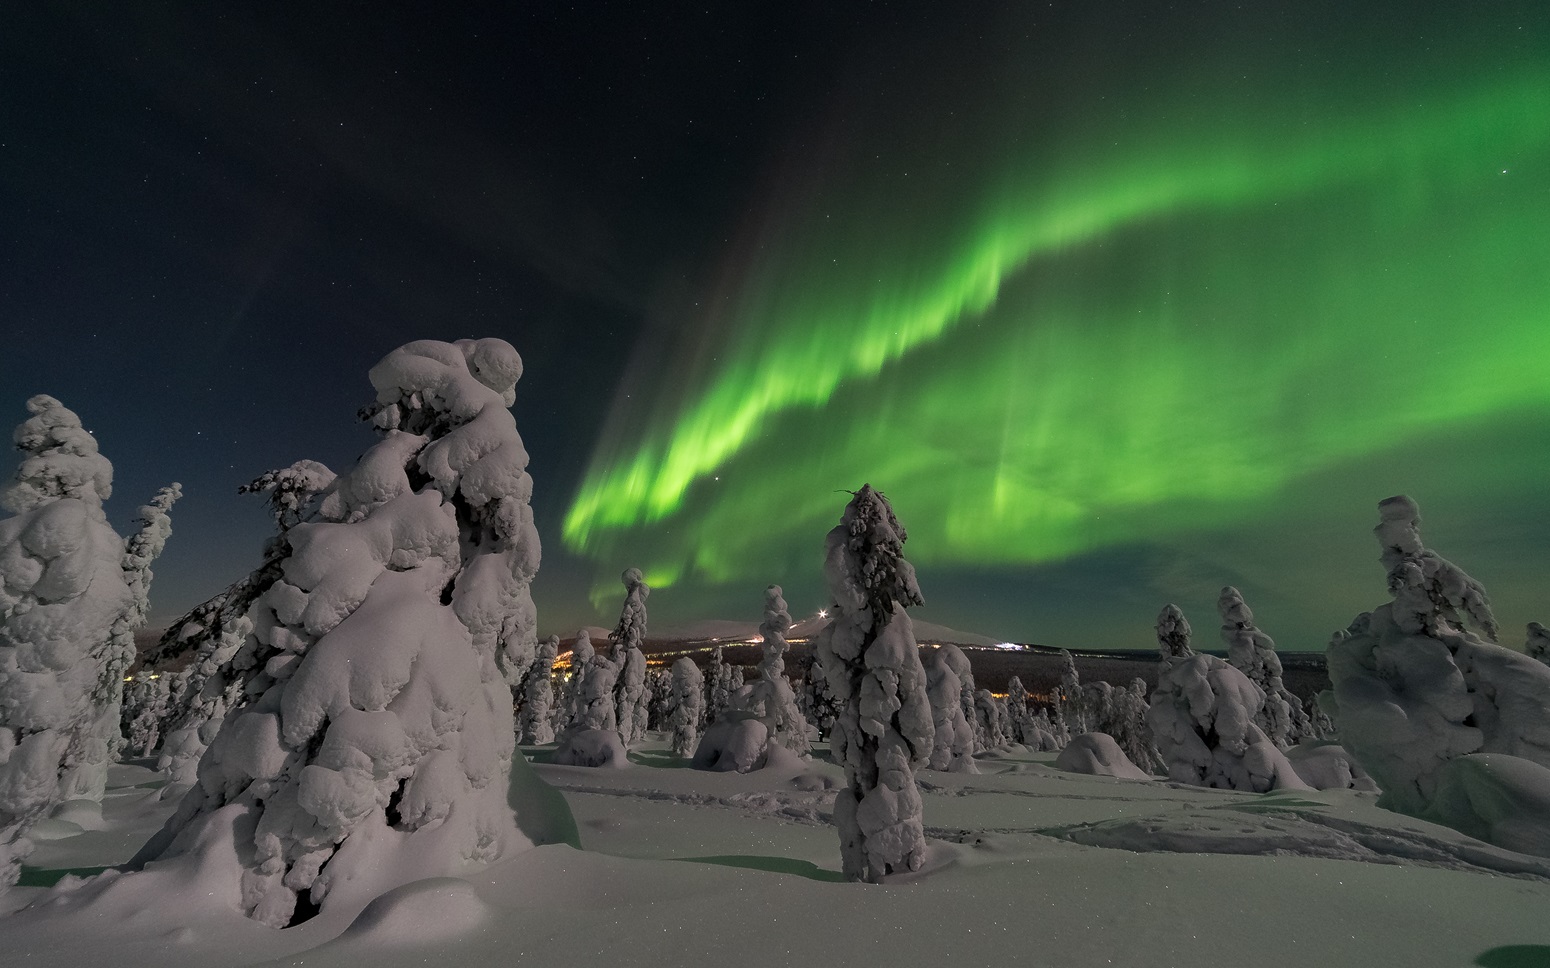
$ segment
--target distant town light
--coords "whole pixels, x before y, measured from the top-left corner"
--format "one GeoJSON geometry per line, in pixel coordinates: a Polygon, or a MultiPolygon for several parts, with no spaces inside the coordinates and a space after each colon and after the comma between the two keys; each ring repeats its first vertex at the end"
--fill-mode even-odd
{"type": "Polygon", "coordinates": [[[826,609],[820,609],[817,614],[818,618],[822,619],[826,619],[828,617],[828,613],[826,609]]]}

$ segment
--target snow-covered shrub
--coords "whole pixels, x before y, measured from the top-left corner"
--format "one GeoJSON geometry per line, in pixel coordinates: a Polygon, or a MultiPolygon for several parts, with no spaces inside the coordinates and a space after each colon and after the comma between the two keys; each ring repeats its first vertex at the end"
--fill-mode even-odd
{"type": "Polygon", "coordinates": [[[814,647],[831,688],[843,704],[832,739],[834,758],[845,769],[848,785],[835,797],[834,818],[840,834],[843,873],[848,879],[875,882],[890,872],[921,869],[926,857],[921,798],[914,771],[929,761],[934,733],[925,677],[906,607],[923,603],[912,566],[901,556],[906,534],[883,495],[865,484],[847,505],[840,523],[826,535],[825,582],[834,602],[831,621],[817,637],[814,647]]]}
{"type": "Polygon", "coordinates": [[[1189,624],[1177,607],[1169,603],[1161,612],[1157,626],[1161,664],[1158,684],[1146,717],[1170,780],[1196,785],[1259,792],[1275,789],[1306,788],[1284,755],[1254,723],[1254,715],[1263,703],[1264,693],[1226,660],[1191,650],[1189,624]]]}
{"type": "Polygon", "coordinates": [[[644,740],[648,719],[646,681],[646,661],[640,645],[644,642],[648,619],[645,602],[650,590],[638,568],[629,568],[622,574],[621,580],[627,590],[619,621],[612,636],[614,657],[622,662],[616,685],[616,719],[622,742],[627,750],[644,740]]]}
{"type": "Polygon", "coordinates": [[[1226,585],[1219,596],[1218,607],[1222,622],[1221,636],[1228,649],[1228,661],[1246,675],[1265,695],[1264,705],[1256,715],[1256,724],[1276,745],[1283,750],[1311,735],[1311,727],[1299,699],[1284,685],[1281,664],[1272,638],[1255,626],[1253,614],[1237,588],[1226,585]]]}
{"type": "Polygon", "coordinates": [[[553,683],[552,674],[558,651],[559,641],[558,636],[552,636],[540,643],[524,687],[524,702],[520,718],[520,742],[526,745],[542,745],[554,741],[554,731],[552,725],[553,683]]]}
{"type": "Polygon", "coordinates": [[[522,360],[504,340],[416,341],[391,352],[369,371],[377,400],[365,413],[384,436],[320,496],[315,515],[285,531],[278,578],[252,603],[249,644],[262,671],[248,683],[258,699],[232,713],[199,762],[198,785],[184,797],[176,814],[133,863],[164,860],[142,876],[161,876],[214,850],[224,850],[240,864],[239,908],[263,924],[284,928],[338,896],[370,897],[407,880],[474,869],[526,845],[507,801],[515,735],[507,670],[528,665],[536,638],[529,586],[539,564],[538,537],[531,518],[527,455],[510,413],[522,360]]]}
{"type": "Polygon", "coordinates": [[[125,543],[109,525],[102,504],[111,494],[112,468],[76,415],[51,396],[37,395],[26,402],[31,416],[17,427],[13,440],[24,455],[12,481],[0,494],[0,505],[15,515],[0,521],[0,889],[15,882],[31,846],[26,833],[64,799],[101,799],[108,765],[121,746],[121,704],[124,674],[134,657],[133,633],[145,619],[151,560],[159,553],[169,530],[165,513],[178,492],[175,484],[142,510],[142,528],[125,543]]]}
{"type": "Polygon", "coordinates": [[[948,643],[929,650],[924,669],[926,675],[928,703],[933,717],[933,745],[928,765],[931,769],[952,772],[978,773],[973,759],[974,745],[973,731],[965,715],[961,701],[962,691],[961,670],[968,667],[967,660],[956,645],[948,643]]]}
{"type": "Polygon", "coordinates": [[[700,722],[703,710],[703,674],[694,661],[685,655],[673,663],[671,675],[673,703],[668,718],[672,734],[672,749],[675,754],[682,757],[692,756],[697,748],[700,722]]]}
{"type": "Polygon", "coordinates": [[[1458,567],[1423,546],[1418,506],[1409,497],[1399,496],[1380,502],[1377,534],[1392,600],[1358,616],[1347,630],[1335,634],[1327,653],[1332,690],[1320,697],[1336,723],[1342,744],[1381,787],[1380,806],[1434,820],[1521,850],[1524,837],[1542,840],[1539,852],[1550,850],[1550,817],[1522,814],[1510,805],[1550,800],[1550,668],[1526,655],[1492,643],[1498,629],[1483,588],[1458,567]]]}

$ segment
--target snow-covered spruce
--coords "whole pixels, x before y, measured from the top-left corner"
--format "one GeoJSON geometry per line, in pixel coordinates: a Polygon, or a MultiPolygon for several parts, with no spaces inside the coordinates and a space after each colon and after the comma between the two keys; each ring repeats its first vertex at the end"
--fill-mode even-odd
{"type": "Polygon", "coordinates": [[[1284,685],[1281,662],[1276,654],[1274,640],[1255,626],[1253,614],[1237,588],[1226,585],[1219,596],[1218,607],[1222,622],[1221,636],[1228,649],[1228,661],[1246,675],[1265,695],[1264,705],[1256,715],[1256,723],[1272,742],[1284,750],[1311,735],[1311,728],[1300,700],[1284,685]]]}
{"type": "Polygon", "coordinates": [[[816,655],[810,653],[804,665],[801,688],[798,695],[799,706],[804,717],[814,728],[820,738],[827,738],[832,735],[833,727],[838,715],[839,706],[829,688],[828,681],[816,655]]]}
{"type": "Polygon", "coordinates": [[[973,759],[974,745],[973,731],[966,717],[961,703],[963,675],[969,662],[957,645],[947,643],[930,650],[923,668],[926,674],[928,702],[933,718],[933,745],[928,764],[931,769],[950,772],[979,773],[973,759]]]}
{"type": "Polygon", "coordinates": [[[977,689],[975,696],[975,708],[977,724],[977,732],[984,735],[986,748],[992,750],[1004,749],[1012,743],[1009,715],[1002,700],[998,699],[989,689],[977,689]]]}
{"type": "Polygon", "coordinates": [[[762,659],[758,669],[759,679],[753,684],[749,700],[750,707],[764,720],[772,741],[800,756],[807,756],[810,752],[809,725],[798,706],[794,692],[784,670],[784,656],[788,648],[785,635],[793,623],[779,584],[766,587],[763,617],[759,630],[762,637],[762,659]]]}
{"type": "Polygon", "coordinates": [[[1194,653],[1190,645],[1190,626],[1180,610],[1169,603],[1158,616],[1157,631],[1161,661],[1158,684],[1146,717],[1171,781],[1254,792],[1306,788],[1287,759],[1254,723],[1254,715],[1263,703],[1264,693],[1236,668],[1216,656],[1194,653]]]}
{"type": "Polygon", "coordinates": [[[648,731],[663,731],[671,729],[668,722],[673,702],[673,689],[672,674],[669,669],[648,669],[647,678],[648,710],[648,731]]]}
{"type": "Polygon", "coordinates": [[[619,621],[612,635],[614,657],[623,659],[616,685],[616,720],[622,743],[627,750],[644,740],[648,718],[646,682],[647,665],[641,647],[645,639],[648,618],[645,603],[650,591],[639,568],[629,568],[622,574],[621,580],[627,590],[619,621]]]}
{"type": "Polygon", "coordinates": [[[705,721],[708,726],[721,718],[730,707],[732,694],[734,690],[732,667],[724,661],[722,646],[718,644],[713,647],[710,663],[704,674],[705,684],[707,691],[707,701],[705,705],[705,721]]]}
{"type": "Polygon", "coordinates": [[[1484,588],[1457,566],[1423,546],[1419,510],[1412,499],[1401,495],[1380,502],[1377,533],[1392,600],[1356,618],[1348,629],[1335,635],[1326,654],[1332,689],[1320,699],[1333,716],[1343,746],[1381,787],[1380,806],[1443,823],[1511,849],[1550,855],[1550,668],[1528,656],[1487,641],[1498,633],[1484,588]]]}
{"type": "Polygon", "coordinates": [[[144,626],[150,611],[149,595],[153,577],[151,566],[161,554],[172,531],[169,510],[182,496],[181,486],[176,483],[160,489],[150,502],[139,509],[136,531],[126,539],[122,567],[132,597],[129,607],[117,617],[109,637],[107,650],[92,701],[97,713],[90,727],[90,740],[79,747],[80,754],[69,775],[62,781],[66,796],[99,800],[106,785],[108,767],[120,758],[125,742],[121,711],[126,674],[136,659],[134,633],[144,626]]]}
{"type": "Polygon", "coordinates": [[[266,925],[283,928],[341,897],[362,900],[409,880],[477,868],[527,844],[506,801],[514,736],[511,695],[501,667],[524,667],[532,657],[534,613],[528,587],[539,564],[538,536],[532,524],[527,455],[509,410],[522,369],[519,354],[503,340],[416,341],[391,352],[369,372],[377,402],[364,413],[385,436],[321,496],[315,517],[289,528],[278,579],[253,602],[251,641],[262,670],[249,685],[260,698],[233,713],[200,761],[199,780],[162,832],[139,853],[133,864],[163,861],[137,877],[173,877],[181,866],[201,864],[208,850],[235,850],[241,881],[229,895],[243,912],[266,925]]]}
{"type": "Polygon", "coordinates": [[[1112,698],[1112,718],[1104,731],[1111,735],[1129,760],[1147,773],[1166,771],[1146,719],[1150,706],[1147,697],[1147,685],[1144,679],[1136,677],[1127,689],[1115,689],[1112,698]]]}
{"type": "Polygon", "coordinates": [[[572,652],[572,676],[568,725],[558,736],[553,762],[564,765],[583,766],[627,766],[626,752],[619,733],[615,690],[623,663],[622,659],[603,655],[593,648],[588,630],[580,629],[572,652]]]}
{"type": "Polygon", "coordinates": [[[883,495],[865,484],[847,505],[840,523],[826,535],[825,582],[833,598],[832,619],[813,645],[833,692],[842,704],[832,739],[833,758],[844,768],[848,784],[836,797],[834,815],[840,837],[843,872],[848,879],[875,882],[891,872],[919,870],[926,858],[921,799],[914,771],[929,761],[934,733],[923,668],[906,607],[923,603],[913,568],[901,555],[907,535],[883,495]]]}
{"type": "Polygon", "coordinates": [[[766,589],[763,620],[760,629],[763,639],[763,656],[758,670],[759,678],[745,687],[738,682],[740,666],[727,677],[728,706],[704,731],[695,750],[691,765],[699,769],[747,772],[810,755],[808,725],[797,705],[795,694],[784,674],[785,633],[792,623],[780,586],[771,585],[766,589]]]}
{"type": "Polygon", "coordinates": [[[150,561],[159,550],[160,517],[125,544],[108,523],[102,505],[111,495],[112,467],[75,414],[51,396],[39,395],[27,400],[30,417],[18,426],[12,439],[24,455],[12,481],[0,494],[0,505],[15,515],[0,521],[0,889],[15,882],[31,846],[27,831],[62,801],[74,798],[101,799],[108,760],[119,744],[123,671],[134,656],[133,632],[144,616],[150,561]]]}
{"type": "Polygon", "coordinates": [[[1064,648],[1061,652],[1063,663],[1061,678],[1056,694],[1057,700],[1056,707],[1058,716],[1063,719],[1065,726],[1073,736],[1087,732],[1094,727],[1085,702],[1085,695],[1072,653],[1064,648]]]}
{"type": "Polygon", "coordinates": [[[672,666],[672,704],[668,719],[669,726],[672,731],[672,751],[680,757],[691,757],[697,749],[700,722],[703,710],[703,674],[693,660],[685,656],[677,659],[672,666]]]}
{"type": "Polygon", "coordinates": [[[558,654],[559,636],[551,636],[538,645],[532,667],[527,677],[524,689],[524,701],[520,717],[520,742],[526,745],[540,745],[554,742],[554,731],[552,725],[553,683],[553,668],[558,654]]]}
{"type": "Polygon", "coordinates": [[[172,699],[171,688],[175,676],[146,673],[137,677],[125,690],[123,719],[128,721],[123,730],[126,736],[125,751],[132,757],[147,757],[160,746],[162,721],[168,716],[168,708],[172,699]]]}

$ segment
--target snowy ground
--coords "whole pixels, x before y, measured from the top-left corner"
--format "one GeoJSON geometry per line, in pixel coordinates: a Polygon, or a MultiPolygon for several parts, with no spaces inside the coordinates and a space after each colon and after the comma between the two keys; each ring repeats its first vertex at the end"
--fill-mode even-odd
{"type": "MultiPolygon", "coordinates": [[[[796,770],[735,775],[689,771],[658,742],[637,753],[626,770],[550,766],[544,748],[531,751],[537,773],[564,794],[582,850],[560,843],[534,848],[466,879],[441,878],[407,885],[360,910],[333,911],[285,932],[266,929],[182,891],[175,896],[116,897],[88,908],[53,902],[46,887],[18,887],[1,904],[43,903],[0,920],[0,964],[36,966],[373,965],[809,965],[1306,965],[1521,966],[1550,964],[1550,862],[1482,845],[1456,832],[1377,809],[1371,795],[1332,792],[1257,795],[1065,774],[1052,767],[1053,754],[1020,753],[979,759],[980,775],[925,773],[925,819],[935,855],[931,869],[879,887],[840,882],[837,838],[828,816],[840,770],[820,758],[796,770]]],[[[125,861],[173,809],[157,797],[158,776],[139,765],[116,766],[99,831],[49,820],[24,884],[125,861]]],[[[568,818],[549,818],[562,837],[568,818]]]]}

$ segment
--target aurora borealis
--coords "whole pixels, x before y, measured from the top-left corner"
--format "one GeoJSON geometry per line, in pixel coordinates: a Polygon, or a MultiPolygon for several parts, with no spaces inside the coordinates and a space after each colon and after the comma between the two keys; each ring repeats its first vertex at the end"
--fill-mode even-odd
{"type": "Polygon", "coordinates": [[[1401,486],[1417,491],[1508,480],[1508,468],[1450,460],[1439,440],[1544,418],[1549,355],[1550,47],[1503,46],[1501,24],[1439,44],[1381,50],[1382,63],[1348,66],[1361,37],[1321,41],[1317,30],[1217,56],[1182,42],[1162,71],[1153,56],[1087,89],[1067,90],[1053,72],[1020,68],[1051,41],[1007,45],[971,100],[926,94],[936,76],[851,106],[861,120],[807,170],[729,255],[715,300],[684,326],[684,346],[662,370],[628,386],[564,522],[566,543],[595,558],[641,562],[654,585],[745,583],[800,567],[834,516],[835,490],[869,481],[887,491],[911,531],[911,559],[937,571],[1044,565],[1283,517],[1289,505],[1307,505],[1316,478],[1372,477],[1369,506],[1389,492],[1371,462],[1397,451],[1438,448],[1433,464],[1401,486]]]}
{"type": "Polygon", "coordinates": [[[646,572],[654,630],[700,619],[756,620],[765,585],[781,584],[796,615],[822,608],[822,538],[862,482],[885,491],[908,531],[930,621],[1010,640],[1089,648],[1150,648],[1157,609],[1175,600],[1211,646],[1218,589],[1237,585],[1282,649],[1313,649],[1384,595],[1371,534],[1377,500],[1404,491],[1421,502],[1428,541],[1490,589],[1510,645],[1528,620],[1549,621],[1550,471],[1550,8],[1537,0],[1072,2],[662,5],[338,6],[97,5],[64,1],[17,8],[0,39],[0,162],[0,318],[10,333],[0,372],[11,427],[29,394],[49,392],[79,413],[117,469],[116,525],[167,480],[186,488],[152,602],[164,622],[253,568],[271,521],[237,486],[302,457],[345,469],[371,440],[354,422],[372,362],[409,339],[502,336],[527,363],[514,411],[531,458],[544,562],[533,588],[543,634],[614,623],[623,568],[646,572]]]}

